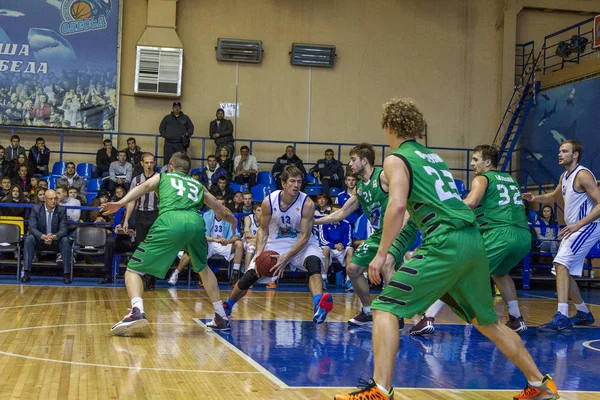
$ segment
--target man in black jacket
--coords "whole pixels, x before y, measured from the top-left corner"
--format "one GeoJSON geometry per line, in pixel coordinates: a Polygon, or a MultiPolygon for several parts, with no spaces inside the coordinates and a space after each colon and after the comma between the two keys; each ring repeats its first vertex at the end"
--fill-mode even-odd
{"type": "Polygon", "coordinates": [[[133,166],[133,175],[131,176],[136,176],[140,174],[144,171],[142,164],[141,164],[143,152],[141,150],[140,146],[137,146],[136,139],[130,136],[127,140],[127,148],[123,150],[127,155],[127,159],[133,166]]]}
{"type": "Polygon", "coordinates": [[[327,149],[325,152],[325,159],[319,159],[315,165],[309,171],[315,178],[320,179],[323,192],[326,196],[330,197],[330,187],[335,187],[342,188],[344,177],[344,171],[343,164],[338,160],[334,160],[334,153],[332,149],[327,149]]]}
{"type": "Polygon", "coordinates": [[[284,168],[289,165],[293,165],[300,169],[303,175],[303,181],[301,190],[303,190],[306,185],[306,179],[304,179],[304,175],[306,175],[306,171],[302,161],[295,153],[295,148],[290,145],[286,147],[285,154],[278,158],[277,159],[272,169],[272,174],[278,188],[282,190],[282,185],[280,180],[280,176],[284,168]]]}
{"type": "Polygon", "coordinates": [[[172,112],[164,117],[159,128],[160,136],[164,138],[163,158],[163,165],[167,165],[172,155],[176,152],[187,152],[190,143],[190,139],[194,131],[194,126],[190,118],[181,111],[181,103],[177,101],[173,103],[173,108],[172,112]]]}
{"type": "Polygon", "coordinates": [[[230,120],[224,119],[225,114],[223,109],[219,108],[216,113],[217,118],[210,123],[209,132],[210,137],[215,140],[216,148],[214,155],[219,156],[221,147],[226,147],[229,152],[229,158],[233,158],[233,156],[235,149],[233,134],[234,127],[232,122],[230,120]]]}
{"type": "Polygon", "coordinates": [[[71,242],[68,236],[68,226],[66,210],[63,206],[57,206],[58,199],[57,194],[54,190],[47,190],[45,193],[45,203],[40,205],[34,205],[29,218],[29,233],[24,240],[24,272],[20,282],[26,283],[30,281],[32,264],[32,260],[35,250],[45,250],[58,251],[62,257],[56,259],[59,264],[62,260],[64,271],[64,276],[63,280],[65,284],[71,284],[71,279],[70,275],[71,267],[71,242]]]}
{"type": "Polygon", "coordinates": [[[96,165],[98,172],[98,177],[104,177],[109,175],[109,169],[111,163],[117,160],[117,156],[118,152],[113,148],[111,139],[105,139],[103,142],[103,147],[97,151],[96,161],[96,165]]]}

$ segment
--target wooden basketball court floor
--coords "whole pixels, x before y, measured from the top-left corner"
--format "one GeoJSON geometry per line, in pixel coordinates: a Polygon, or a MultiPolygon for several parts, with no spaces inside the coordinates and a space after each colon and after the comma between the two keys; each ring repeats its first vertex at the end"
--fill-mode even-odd
{"type": "MultiPolygon", "coordinates": [[[[151,325],[122,337],[111,337],[109,328],[126,314],[129,303],[124,287],[87,287],[67,286],[58,283],[54,286],[0,284],[0,399],[332,399],[337,392],[354,389],[358,378],[369,379],[373,362],[370,330],[350,330],[345,322],[358,311],[358,302],[354,294],[336,293],[334,310],[322,326],[312,324],[312,299],[301,286],[293,291],[253,291],[234,308],[233,328],[230,334],[212,332],[203,325],[212,315],[212,306],[203,291],[194,288],[160,289],[145,294],[145,309],[151,325]]],[[[525,382],[519,371],[483,337],[470,326],[463,324],[445,308],[437,319],[437,331],[428,338],[412,338],[403,334],[394,379],[397,399],[509,399],[522,388],[525,382]]],[[[597,377],[600,363],[600,327],[578,328],[570,336],[544,335],[535,332],[534,326],[549,320],[555,312],[557,302],[549,296],[529,296],[521,301],[522,313],[531,327],[523,339],[544,373],[551,373],[557,382],[563,399],[600,399],[600,381],[597,377]]],[[[496,308],[501,319],[507,318],[502,303],[497,297],[496,308]]],[[[600,317],[600,306],[591,305],[591,310],[600,317]]],[[[228,291],[223,286],[222,297],[226,298],[228,291]]]]}

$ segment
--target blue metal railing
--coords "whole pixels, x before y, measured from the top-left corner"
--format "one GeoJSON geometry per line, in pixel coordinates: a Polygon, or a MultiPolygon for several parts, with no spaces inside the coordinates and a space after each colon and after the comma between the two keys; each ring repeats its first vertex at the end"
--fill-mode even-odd
{"type": "Polygon", "coordinates": [[[571,62],[579,64],[581,59],[595,52],[592,46],[593,42],[593,26],[594,16],[581,22],[570,26],[546,36],[545,35],[543,49],[544,53],[543,60],[543,73],[552,68],[558,66],[562,69],[565,62],[571,62]],[[567,58],[563,58],[555,54],[556,50],[551,50],[556,48],[562,41],[571,41],[571,37],[576,35],[579,38],[585,37],[588,41],[584,52],[578,45],[574,54],[567,58]]]}
{"type": "MultiPolygon", "coordinates": [[[[93,152],[85,151],[72,151],[65,147],[65,140],[68,144],[68,135],[96,135],[101,136],[106,135],[112,140],[119,136],[124,137],[149,137],[153,138],[154,153],[157,164],[161,166],[165,164],[162,153],[162,149],[159,145],[159,136],[155,134],[141,133],[93,131],[66,129],[44,128],[13,126],[0,126],[0,130],[4,129],[11,132],[11,136],[15,134],[39,132],[40,135],[54,132],[58,134],[60,141],[58,154],[59,162],[67,161],[70,154],[83,155],[94,157],[90,162],[95,163],[96,147],[93,152]]],[[[271,170],[271,166],[275,163],[275,159],[284,152],[285,146],[290,145],[295,147],[302,146],[316,146],[326,148],[332,148],[338,160],[347,160],[349,151],[356,143],[292,141],[285,141],[236,138],[236,148],[246,144],[250,149],[251,154],[262,145],[281,145],[281,151],[268,160],[261,159],[257,160],[261,166],[261,170],[271,170]]],[[[442,157],[449,160],[457,159],[465,160],[464,167],[450,167],[451,171],[459,172],[465,175],[465,186],[469,190],[471,170],[469,165],[472,149],[444,147],[431,147],[432,150],[439,152],[450,152],[457,157],[442,157]]],[[[213,140],[207,137],[196,137],[192,136],[191,140],[196,143],[200,140],[200,157],[192,157],[192,167],[203,167],[207,157],[211,153],[214,146],[213,140]]],[[[389,150],[389,146],[382,144],[373,144],[377,157],[376,166],[382,166],[386,154],[389,150]]],[[[323,157],[320,151],[314,160],[304,160],[307,170],[319,158],[323,157]]],[[[193,144],[194,152],[197,152],[198,146],[193,144]]],[[[451,163],[451,165],[459,165],[459,163],[451,163]]]]}
{"type": "Polygon", "coordinates": [[[521,77],[522,77],[527,66],[533,66],[534,59],[535,55],[535,49],[534,40],[526,43],[516,45],[515,62],[515,84],[518,84],[521,77]]]}

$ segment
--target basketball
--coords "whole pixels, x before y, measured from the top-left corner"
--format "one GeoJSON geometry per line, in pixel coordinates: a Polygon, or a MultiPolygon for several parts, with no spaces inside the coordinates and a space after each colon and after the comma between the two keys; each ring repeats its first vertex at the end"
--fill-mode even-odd
{"type": "Polygon", "coordinates": [[[261,277],[272,277],[273,275],[270,269],[277,263],[277,259],[270,256],[274,255],[276,256],[280,254],[275,251],[271,250],[266,250],[261,253],[257,258],[255,264],[256,262],[256,270],[260,278],[261,277]]]}
{"type": "Polygon", "coordinates": [[[71,7],[71,14],[74,19],[77,20],[90,18],[92,14],[92,9],[90,5],[86,2],[84,1],[80,1],[73,3],[71,7]]]}

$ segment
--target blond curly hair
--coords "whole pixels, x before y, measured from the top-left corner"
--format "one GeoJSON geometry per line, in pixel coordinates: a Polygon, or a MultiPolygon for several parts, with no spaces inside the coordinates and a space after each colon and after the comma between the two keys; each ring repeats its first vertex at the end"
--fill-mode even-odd
{"type": "Polygon", "coordinates": [[[405,138],[423,138],[425,135],[426,123],[423,114],[418,108],[415,102],[411,99],[404,99],[394,98],[383,105],[383,109],[381,123],[384,129],[387,125],[398,137],[405,138]]]}

